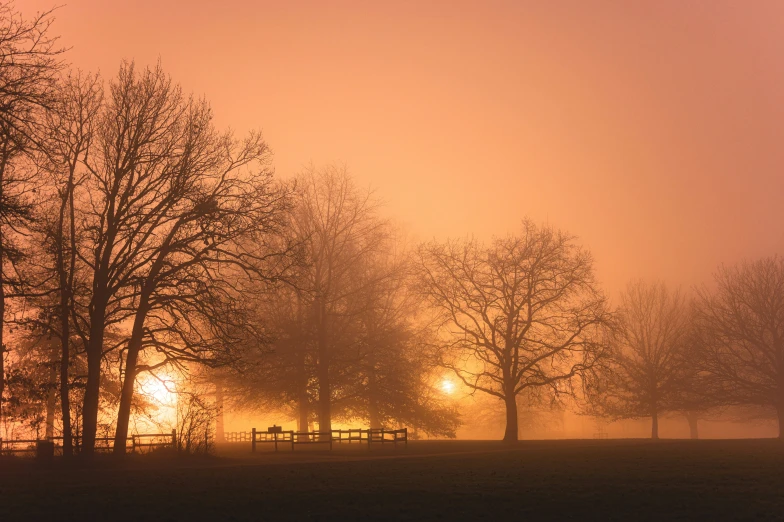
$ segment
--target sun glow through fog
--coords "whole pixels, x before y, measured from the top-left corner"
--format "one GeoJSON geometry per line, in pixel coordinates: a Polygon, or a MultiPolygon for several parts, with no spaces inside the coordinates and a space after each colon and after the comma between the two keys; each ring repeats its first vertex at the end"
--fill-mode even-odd
{"type": "Polygon", "coordinates": [[[448,379],[444,379],[441,383],[440,387],[441,387],[442,392],[448,395],[449,395],[453,394],[456,388],[456,386],[454,382],[448,379]]]}
{"type": "Polygon", "coordinates": [[[165,374],[154,375],[148,374],[139,379],[139,392],[153,402],[158,406],[169,407],[173,407],[176,403],[176,383],[171,377],[165,374]]]}

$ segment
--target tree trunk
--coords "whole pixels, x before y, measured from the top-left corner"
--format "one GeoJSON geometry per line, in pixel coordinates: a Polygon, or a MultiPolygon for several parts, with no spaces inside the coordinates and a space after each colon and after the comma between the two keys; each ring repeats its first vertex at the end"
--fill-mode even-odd
{"type": "Polygon", "coordinates": [[[299,293],[297,295],[297,323],[298,327],[297,332],[294,337],[297,359],[297,397],[298,419],[298,431],[309,431],[308,426],[310,409],[308,391],[309,378],[307,368],[307,346],[305,337],[302,333],[300,326],[304,324],[302,299],[299,293]]]}
{"type": "Polygon", "coordinates": [[[95,442],[97,434],[97,427],[99,408],[99,400],[101,377],[102,344],[87,351],[88,373],[85,387],[84,398],[84,402],[82,412],[83,417],[82,436],[82,441],[80,454],[83,458],[88,459],[94,454],[95,442]]]}
{"type": "Polygon", "coordinates": [[[374,358],[371,350],[368,367],[369,367],[368,378],[368,403],[369,427],[372,429],[382,428],[377,396],[378,392],[377,387],[376,371],[374,358]]]}
{"type": "Polygon", "coordinates": [[[51,440],[54,436],[54,427],[57,391],[57,387],[59,348],[56,342],[52,341],[50,348],[50,360],[48,384],[46,407],[45,436],[47,440],[51,440]]]}
{"type": "Polygon", "coordinates": [[[59,280],[61,333],[60,342],[60,353],[59,382],[61,407],[63,446],[63,454],[64,458],[72,457],[73,449],[70,414],[69,377],[70,351],[70,326],[71,302],[75,256],[75,230],[73,200],[73,170],[71,170],[68,187],[61,206],[57,234],[57,267],[59,280]],[[65,235],[64,231],[66,206],[70,202],[71,238],[71,244],[72,248],[70,270],[66,272],[65,259],[65,235]]]}
{"type": "Polygon", "coordinates": [[[318,365],[319,393],[319,431],[326,432],[331,432],[331,391],[329,369],[329,354],[327,338],[326,311],[324,297],[317,299],[318,343],[319,356],[318,365]]]}
{"type": "Polygon", "coordinates": [[[142,287],[130,339],[128,345],[128,352],[126,356],[125,374],[117,420],[113,452],[116,455],[125,453],[127,441],[131,407],[134,393],[135,381],[137,374],[137,368],[138,356],[141,350],[144,337],[144,326],[150,310],[150,299],[158,284],[157,278],[168,256],[171,243],[183,221],[177,221],[169,231],[150,270],[142,287]]]}
{"type": "Polygon", "coordinates": [[[298,414],[298,431],[309,431],[309,424],[308,403],[307,398],[299,397],[298,414]]]}
{"type": "Polygon", "coordinates": [[[518,414],[516,400],[516,396],[509,393],[505,399],[506,415],[506,427],[503,442],[518,442],[518,414]]]}
{"type": "Polygon", "coordinates": [[[125,364],[125,372],[117,417],[117,423],[114,441],[113,454],[118,455],[124,455],[126,451],[131,409],[137,373],[138,356],[141,350],[144,333],[144,326],[149,308],[149,293],[145,292],[141,295],[128,346],[125,364]]]}
{"type": "Polygon", "coordinates": [[[373,429],[380,428],[382,427],[376,394],[375,385],[375,377],[372,373],[369,377],[369,393],[368,397],[369,419],[369,427],[373,429]]]}
{"type": "MultiPolygon", "coordinates": [[[[3,426],[4,405],[3,401],[5,385],[4,355],[6,351],[4,340],[5,297],[4,240],[2,225],[0,222],[0,427],[3,426]]],[[[4,135],[2,156],[0,158],[0,203],[4,205],[4,179],[5,169],[9,159],[9,151],[8,153],[9,142],[8,137],[4,135]]],[[[0,439],[3,434],[0,431],[0,439]]]]}
{"type": "Polygon", "coordinates": [[[132,347],[133,339],[129,343],[128,351],[126,357],[124,378],[121,392],[120,403],[117,416],[117,422],[113,446],[113,453],[116,455],[124,455],[126,451],[131,409],[135,383],[137,372],[137,365],[140,342],[132,347]]]}
{"type": "Polygon", "coordinates": [[[63,456],[66,458],[72,457],[73,452],[72,431],[70,413],[69,376],[69,368],[70,352],[69,345],[70,341],[69,320],[67,316],[63,320],[62,332],[63,336],[61,341],[59,379],[59,384],[61,408],[63,447],[63,456]]]}
{"type": "Polygon", "coordinates": [[[309,415],[309,399],[307,391],[307,377],[305,374],[304,382],[301,382],[298,397],[298,431],[308,431],[309,415]]]}
{"type": "Polygon", "coordinates": [[[298,364],[297,368],[298,372],[297,380],[298,406],[298,431],[308,431],[309,415],[308,379],[306,363],[306,351],[304,342],[299,342],[298,364]]]}
{"type": "Polygon", "coordinates": [[[651,415],[652,420],[651,431],[651,438],[654,440],[658,440],[659,438],[658,412],[656,408],[653,408],[651,415]]]}
{"type": "Polygon", "coordinates": [[[88,373],[85,388],[82,415],[82,437],[80,455],[86,459],[90,459],[94,453],[99,409],[99,399],[101,379],[101,366],[103,354],[104,324],[107,304],[102,296],[97,296],[95,307],[90,315],[91,326],[90,331],[90,336],[87,348],[87,359],[88,373]]]}
{"type": "Polygon", "coordinates": [[[224,391],[221,383],[216,383],[216,421],[215,442],[225,442],[224,406],[224,391]]]}
{"type": "Polygon", "coordinates": [[[686,413],[686,417],[689,425],[690,433],[690,438],[695,440],[699,438],[698,426],[699,415],[695,412],[690,412],[692,411],[686,413]]]}

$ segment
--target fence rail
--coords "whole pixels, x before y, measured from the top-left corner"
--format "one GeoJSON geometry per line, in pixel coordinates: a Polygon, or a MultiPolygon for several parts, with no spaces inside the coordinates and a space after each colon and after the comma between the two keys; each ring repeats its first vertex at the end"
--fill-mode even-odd
{"type": "Polygon", "coordinates": [[[225,432],[223,438],[223,442],[250,442],[252,437],[252,432],[246,432],[225,432]]]}
{"type": "MultiPolygon", "coordinates": [[[[153,448],[170,447],[177,450],[177,442],[176,429],[169,433],[134,434],[126,439],[126,449],[132,452],[142,451],[143,448],[153,448]]],[[[31,454],[35,454],[39,442],[53,442],[56,450],[62,451],[62,435],[43,439],[0,439],[0,455],[31,454]]],[[[95,452],[108,452],[113,450],[115,437],[95,437],[95,452]]],[[[81,436],[72,436],[75,453],[81,449],[81,436]]]]}
{"type": "Polygon", "coordinates": [[[328,444],[331,451],[334,443],[350,443],[355,442],[360,444],[365,443],[369,449],[372,445],[390,443],[396,447],[399,442],[407,446],[408,437],[407,428],[394,430],[380,429],[357,429],[322,431],[300,432],[291,430],[283,431],[278,429],[263,431],[252,428],[251,437],[252,452],[256,452],[257,444],[270,443],[274,444],[274,450],[278,451],[279,444],[289,445],[293,452],[295,445],[302,444],[328,444]]]}
{"type": "MultiPolygon", "coordinates": [[[[276,452],[280,445],[288,446],[293,451],[296,445],[306,445],[323,444],[332,449],[334,444],[350,443],[367,444],[369,449],[372,445],[391,443],[396,446],[399,442],[407,445],[408,437],[407,428],[394,430],[380,429],[356,429],[321,431],[284,431],[277,427],[264,431],[253,428],[251,432],[231,432],[226,434],[226,442],[251,442],[252,451],[256,452],[257,444],[272,443],[276,452]]],[[[169,433],[133,434],[126,439],[126,449],[132,452],[141,452],[146,449],[168,447],[178,449],[176,429],[169,433]]],[[[49,441],[54,443],[57,450],[62,450],[62,437],[52,437],[45,439],[0,439],[0,455],[35,454],[39,442],[49,441]]],[[[113,450],[114,437],[96,437],[95,442],[95,451],[106,452],[113,450]]],[[[81,436],[73,436],[74,449],[77,453],[81,446],[81,436]]]]}
{"type": "Polygon", "coordinates": [[[0,455],[10,455],[18,453],[35,452],[38,441],[37,439],[16,439],[8,440],[0,438],[0,455]]]}

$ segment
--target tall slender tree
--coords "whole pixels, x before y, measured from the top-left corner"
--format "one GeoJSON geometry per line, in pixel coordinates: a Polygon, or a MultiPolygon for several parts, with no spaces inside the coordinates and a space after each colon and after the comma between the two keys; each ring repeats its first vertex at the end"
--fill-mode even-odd
{"type": "Polygon", "coordinates": [[[42,202],[39,207],[36,230],[42,255],[36,263],[39,275],[34,287],[44,296],[35,303],[42,310],[49,308],[54,310],[45,316],[57,320],[55,324],[41,323],[37,325],[60,340],[59,369],[59,394],[62,420],[63,454],[69,457],[72,453],[72,435],[70,415],[69,372],[75,338],[72,332],[77,265],[77,230],[75,193],[87,175],[83,166],[87,161],[93,137],[95,121],[101,105],[102,87],[98,76],[75,72],[69,74],[60,80],[52,111],[46,115],[41,149],[37,157],[37,164],[46,182],[43,191],[52,196],[49,203],[42,202]],[[57,305],[51,302],[51,294],[57,294],[57,305]]]}

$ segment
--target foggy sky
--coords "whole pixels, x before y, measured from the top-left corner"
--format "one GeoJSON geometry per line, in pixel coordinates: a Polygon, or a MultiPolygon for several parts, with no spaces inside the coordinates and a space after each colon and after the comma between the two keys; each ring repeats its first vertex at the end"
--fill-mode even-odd
{"type": "MultiPolygon", "coordinates": [[[[522,216],[549,222],[579,235],[595,256],[601,280],[613,294],[632,277],[660,277],[675,285],[705,282],[718,263],[784,252],[784,2],[697,1],[443,2],[146,1],[69,0],[57,13],[54,31],[71,50],[67,57],[75,67],[114,76],[123,57],[147,66],[160,58],[165,70],[188,91],[207,97],[215,110],[217,124],[242,131],[260,127],[275,153],[275,169],[282,176],[290,176],[307,163],[345,162],[361,184],[376,186],[390,213],[421,239],[472,234],[484,237],[516,230],[522,216]]],[[[16,0],[24,16],[59,3],[53,0],[16,0]]]]}

